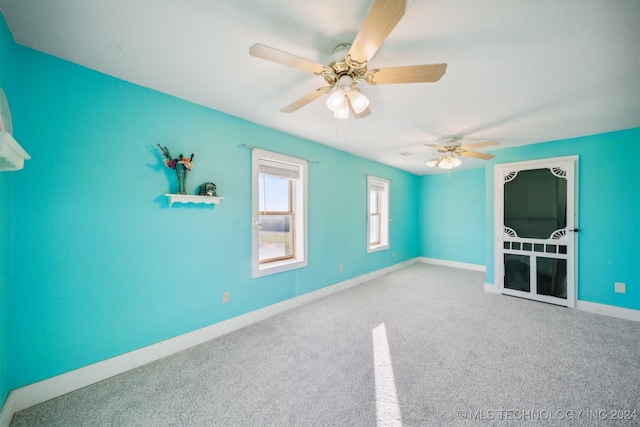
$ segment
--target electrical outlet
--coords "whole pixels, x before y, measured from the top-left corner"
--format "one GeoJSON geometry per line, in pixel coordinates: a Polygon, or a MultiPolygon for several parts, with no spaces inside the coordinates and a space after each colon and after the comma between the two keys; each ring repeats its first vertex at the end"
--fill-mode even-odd
{"type": "Polygon", "coordinates": [[[392,253],[392,257],[395,257],[396,256],[396,252],[394,250],[392,253]]]}
{"type": "Polygon", "coordinates": [[[342,272],[343,270],[344,269],[342,264],[340,264],[339,267],[339,271],[342,272]]]}
{"type": "Polygon", "coordinates": [[[614,289],[615,293],[620,293],[625,294],[626,292],[626,283],[616,282],[614,284],[614,289]]]}
{"type": "Polygon", "coordinates": [[[222,297],[222,302],[224,303],[228,303],[229,301],[229,292],[227,291],[228,292],[223,292],[222,297]]]}

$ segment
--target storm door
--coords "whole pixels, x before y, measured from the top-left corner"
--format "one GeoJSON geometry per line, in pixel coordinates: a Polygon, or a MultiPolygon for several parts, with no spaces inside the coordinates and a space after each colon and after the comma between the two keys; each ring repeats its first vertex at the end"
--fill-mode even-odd
{"type": "Polygon", "coordinates": [[[575,204],[575,167],[577,156],[539,161],[497,165],[495,170],[496,224],[495,271],[497,284],[501,293],[571,307],[575,306],[575,250],[577,234],[575,204]]]}

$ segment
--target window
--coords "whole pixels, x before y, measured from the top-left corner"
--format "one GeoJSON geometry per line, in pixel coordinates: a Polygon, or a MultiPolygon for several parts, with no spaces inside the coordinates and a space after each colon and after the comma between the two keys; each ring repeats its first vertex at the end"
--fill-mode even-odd
{"type": "Polygon", "coordinates": [[[252,208],[254,225],[252,240],[252,277],[257,277],[307,266],[307,164],[304,160],[254,148],[252,162],[252,208]]]}
{"type": "Polygon", "coordinates": [[[368,231],[368,252],[372,252],[389,248],[389,181],[385,179],[372,176],[367,176],[367,199],[368,221],[367,225],[368,231]]]}

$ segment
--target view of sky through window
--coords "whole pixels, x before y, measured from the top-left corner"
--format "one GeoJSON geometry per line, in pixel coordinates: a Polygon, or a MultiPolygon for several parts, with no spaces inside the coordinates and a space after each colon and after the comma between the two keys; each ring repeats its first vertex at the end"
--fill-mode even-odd
{"type": "Polygon", "coordinates": [[[290,211],[290,199],[289,186],[290,180],[287,178],[277,177],[265,174],[260,174],[259,183],[259,207],[260,211],[285,212],[290,211]]]}

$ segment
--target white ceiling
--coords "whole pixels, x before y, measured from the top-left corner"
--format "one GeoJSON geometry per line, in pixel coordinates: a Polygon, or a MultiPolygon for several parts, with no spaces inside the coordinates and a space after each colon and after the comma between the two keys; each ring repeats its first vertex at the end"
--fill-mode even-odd
{"type": "MultiPolygon", "coordinates": [[[[328,66],[334,46],[354,39],[371,6],[372,0],[218,0],[207,1],[95,0],[0,0],[0,7],[16,42],[104,73],[279,130],[421,175],[437,172],[423,163],[435,153],[422,143],[440,143],[445,136],[463,135],[463,145],[493,139],[500,141],[499,148],[640,127],[640,0],[409,0],[406,13],[369,64],[371,68],[447,62],[447,72],[438,83],[369,86],[361,82],[361,90],[371,101],[372,115],[362,119],[335,120],[321,98],[289,115],[278,110],[326,83],[322,77],[249,56],[249,47],[258,42],[328,66]]],[[[481,166],[483,161],[464,157],[462,169],[481,166]]]]}

